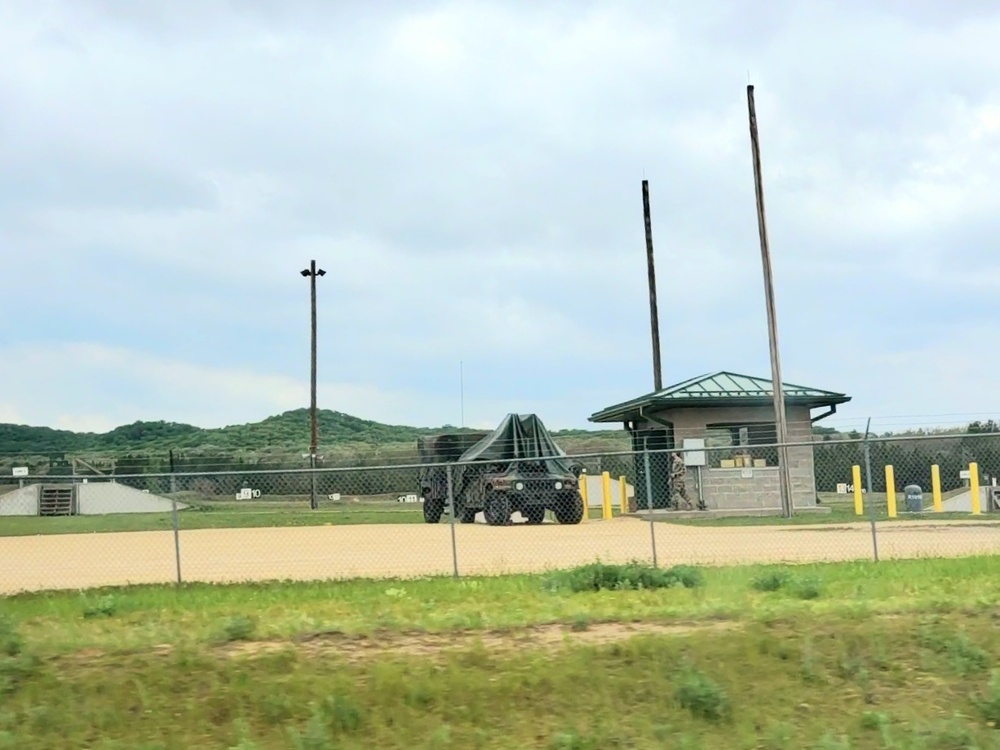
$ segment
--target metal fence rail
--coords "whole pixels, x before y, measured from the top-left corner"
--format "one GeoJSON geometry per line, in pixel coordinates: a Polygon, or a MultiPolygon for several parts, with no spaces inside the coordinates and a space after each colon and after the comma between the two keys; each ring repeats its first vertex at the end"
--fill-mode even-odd
{"type": "Polygon", "coordinates": [[[987,554],[1000,552],[1000,434],[787,443],[793,506],[792,518],[781,518],[776,446],[745,444],[692,451],[641,451],[559,457],[569,476],[524,460],[502,468],[485,462],[209,472],[165,472],[107,476],[32,475],[0,478],[0,591],[141,583],[524,573],[588,563],[640,561],[656,565],[773,563],[987,554]]]}

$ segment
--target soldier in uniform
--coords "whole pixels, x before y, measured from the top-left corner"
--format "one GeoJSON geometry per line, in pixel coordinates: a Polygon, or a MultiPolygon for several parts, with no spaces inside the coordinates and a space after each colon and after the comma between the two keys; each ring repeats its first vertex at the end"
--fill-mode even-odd
{"type": "Polygon", "coordinates": [[[673,453],[670,471],[670,485],[671,505],[677,510],[693,510],[693,505],[687,493],[685,480],[686,478],[686,467],[682,458],[679,453],[673,453]]]}

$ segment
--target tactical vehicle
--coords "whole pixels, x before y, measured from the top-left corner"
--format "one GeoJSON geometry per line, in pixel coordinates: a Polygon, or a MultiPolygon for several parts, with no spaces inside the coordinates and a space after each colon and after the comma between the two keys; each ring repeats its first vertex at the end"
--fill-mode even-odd
{"type": "Polygon", "coordinates": [[[452,486],[455,518],[463,523],[473,523],[478,512],[482,511],[489,525],[509,525],[513,512],[519,512],[531,524],[542,524],[546,510],[551,510],[560,524],[577,524],[582,521],[584,509],[579,487],[579,478],[582,468],[559,448],[539,418],[533,414],[523,415],[509,414],[492,433],[450,433],[418,440],[418,450],[424,467],[420,473],[420,487],[425,521],[432,524],[440,521],[448,502],[447,464],[452,464],[452,486]]]}

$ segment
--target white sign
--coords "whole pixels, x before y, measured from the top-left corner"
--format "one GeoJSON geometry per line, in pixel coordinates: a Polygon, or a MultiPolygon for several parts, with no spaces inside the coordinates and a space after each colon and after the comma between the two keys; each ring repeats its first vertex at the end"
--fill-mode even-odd
{"type": "Polygon", "coordinates": [[[741,468],[741,478],[745,478],[748,479],[753,477],[753,468],[741,468]]]}
{"type": "Polygon", "coordinates": [[[415,503],[419,501],[417,494],[408,494],[399,496],[397,501],[407,503],[415,503]]]}
{"type": "Polygon", "coordinates": [[[961,470],[959,474],[960,478],[960,479],[967,480],[971,479],[971,474],[970,470],[961,470]]]}
{"type": "Polygon", "coordinates": [[[838,483],[836,486],[836,490],[837,494],[848,494],[848,484],[844,483],[838,483]]]}
{"type": "Polygon", "coordinates": [[[685,466],[705,466],[707,463],[705,449],[705,440],[701,438],[686,438],[682,440],[683,454],[683,459],[685,466]]]}
{"type": "Polygon", "coordinates": [[[12,475],[16,477],[20,477],[29,476],[29,467],[12,467],[12,475]]]}
{"type": "Polygon", "coordinates": [[[338,501],[342,498],[340,493],[334,493],[329,495],[328,494],[328,499],[332,501],[338,501]]]}
{"type": "Polygon", "coordinates": [[[236,499],[241,500],[259,499],[261,496],[261,491],[257,489],[244,488],[236,495],[236,499]]]}

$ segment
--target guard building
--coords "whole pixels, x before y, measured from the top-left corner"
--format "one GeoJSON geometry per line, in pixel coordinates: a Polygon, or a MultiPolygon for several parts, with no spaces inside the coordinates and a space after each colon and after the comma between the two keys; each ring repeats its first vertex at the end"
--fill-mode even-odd
{"type": "MultiPolygon", "coordinates": [[[[654,452],[682,448],[686,466],[686,488],[695,506],[700,498],[708,510],[781,509],[776,426],[772,380],[722,371],[703,375],[598,411],[588,419],[595,423],[622,423],[631,436],[632,448],[636,451],[635,496],[639,509],[648,507],[645,458],[639,453],[648,448],[653,508],[668,508],[670,454],[654,452]]],[[[788,447],[792,505],[800,509],[817,505],[813,450],[812,424],[835,413],[838,405],[850,401],[850,397],[841,393],[783,383],[789,443],[805,444],[788,447]]]]}

